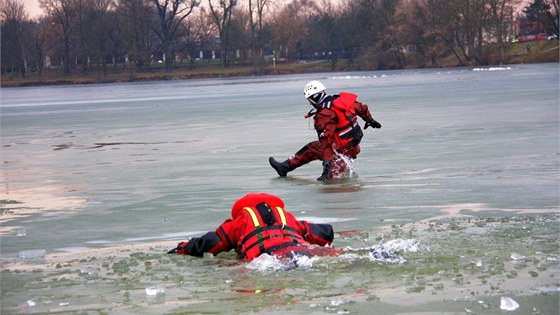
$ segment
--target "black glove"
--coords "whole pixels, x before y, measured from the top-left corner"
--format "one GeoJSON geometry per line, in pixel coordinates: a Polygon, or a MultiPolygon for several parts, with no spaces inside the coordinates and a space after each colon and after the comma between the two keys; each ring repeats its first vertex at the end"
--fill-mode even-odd
{"type": "Polygon", "coordinates": [[[179,243],[177,247],[172,249],[167,252],[167,254],[173,254],[186,255],[186,252],[185,247],[187,246],[188,242],[188,241],[184,242],[179,243]]]}
{"type": "Polygon", "coordinates": [[[372,118],[364,124],[364,129],[368,129],[366,128],[370,127],[378,129],[381,128],[381,124],[372,118]]]}
{"type": "Polygon", "coordinates": [[[331,163],[331,161],[329,160],[323,160],[322,164],[323,166],[323,171],[321,176],[317,178],[317,181],[323,181],[328,179],[330,171],[331,163]]]}

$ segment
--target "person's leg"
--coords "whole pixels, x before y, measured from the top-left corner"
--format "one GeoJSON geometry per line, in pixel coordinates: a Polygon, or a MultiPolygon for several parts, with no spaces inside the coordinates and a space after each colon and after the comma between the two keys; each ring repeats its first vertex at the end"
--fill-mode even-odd
{"type": "Polygon", "coordinates": [[[307,144],[303,147],[293,156],[283,162],[278,162],[272,157],[269,158],[269,162],[272,167],[276,170],[279,176],[286,176],[288,172],[289,172],[295,169],[312,161],[320,159],[322,155],[321,147],[319,141],[314,141],[307,144]]]}

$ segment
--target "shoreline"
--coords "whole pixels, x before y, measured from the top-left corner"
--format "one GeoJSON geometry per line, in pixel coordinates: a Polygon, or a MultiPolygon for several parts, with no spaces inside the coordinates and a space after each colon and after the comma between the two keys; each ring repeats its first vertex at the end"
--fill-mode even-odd
{"type": "Polygon", "coordinates": [[[240,77],[252,77],[276,75],[365,71],[381,71],[427,69],[480,68],[522,64],[551,63],[560,63],[559,47],[558,42],[546,42],[533,42],[534,47],[532,54],[518,54],[517,50],[523,43],[512,44],[509,48],[509,54],[505,62],[491,62],[483,65],[479,65],[472,62],[468,64],[460,64],[450,56],[443,58],[437,66],[425,65],[414,65],[403,68],[389,67],[385,69],[377,69],[367,65],[363,61],[357,60],[351,64],[344,60],[340,60],[333,66],[329,60],[306,60],[281,63],[274,66],[271,65],[258,69],[249,64],[243,65],[233,65],[223,68],[216,64],[211,64],[206,62],[198,64],[193,68],[188,65],[181,63],[175,66],[171,72],[167,72],[160,66],[153,66],[143,69],[136,69],[132,72],[128,65],[122,64],[108,67],[106,75],[93,69],[85,74],[79,73],[79,69],[73,69],[73,73],[66,75],[62,74],[61,69],[45,69],[42,75],[30,71],[25,79],[11,77],[6,80],[6,76],[14,76],[6,73],[0,79],[0,87],[7,88],[42,86],[101,84],[165,81],[197,79],[227,78],[240,77]]]}

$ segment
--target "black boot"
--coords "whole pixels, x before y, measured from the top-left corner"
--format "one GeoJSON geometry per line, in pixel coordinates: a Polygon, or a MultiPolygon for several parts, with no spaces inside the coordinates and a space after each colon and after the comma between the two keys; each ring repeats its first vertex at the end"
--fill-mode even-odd
{"type": "Polygon", "coordinates": [[[284,177],[286,176],[289,171],[293,170],[290,166],[287,160],[281,163],[275,160],[273,157],[269,157],[269,162],[272,167],[276,170],[279,176],[284,177]]]}

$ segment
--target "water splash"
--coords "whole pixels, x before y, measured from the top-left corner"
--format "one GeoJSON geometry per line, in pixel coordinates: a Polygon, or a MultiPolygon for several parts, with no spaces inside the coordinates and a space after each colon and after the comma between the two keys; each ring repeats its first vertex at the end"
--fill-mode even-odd
{"type": "Polygon", "coordinates": [[[337,179],[346,178],[353,178],[359,176],[354,169],[354,159],[348,156],[346,156],[335,151],[335,155],[332,162],[331,169],[331,178],[337,179]]]}
{"type": "Polygon", "coordinates": [[[359,248],[345,247],[344,250],[347,259],[366,259],[373,262],[373,261],[391,264],[403,264],[407,260],[399,254],[406,252],[415,252],[419,251],[420,245],[418,241],[414,239],[397,239],[393,240],[390,240],[384,243],[374,245],[368,248],[359,248]]]}
{"type": "Polygon", "coordinates": [[[370,247],[356,248],[348,247],[344,247],[340,255],[336,256],[315,256],[311,257],[304,255],[295,255],[290,258],[264,254],[258,257],[247,264],[245,268],[262,272],[267,271],[286,271],[294,268],[331,267],[341,262],[350,263],[361,260],[391,264],[403,264],[407,260],[401,256],[401,253],[419,251],[420,245],[418,241],[414,239],[394,239],[381,244],[377,244],[370,247]]]}
{"type": "Polygon", "coordinates": [[[319,257],[309,257],[305,255],[295,255],[290,258],[284,258],[272,255],[264,254],[256,258],[246,265],[247,269],[255,270],[263,272],[264,271],[284,271],[292,269],[297,267],[302,268],[309,268],[313,266],[313,262],[319,257]]]}

